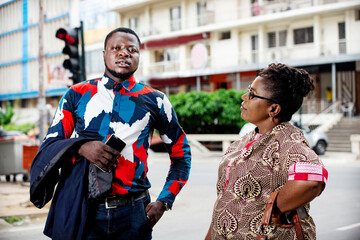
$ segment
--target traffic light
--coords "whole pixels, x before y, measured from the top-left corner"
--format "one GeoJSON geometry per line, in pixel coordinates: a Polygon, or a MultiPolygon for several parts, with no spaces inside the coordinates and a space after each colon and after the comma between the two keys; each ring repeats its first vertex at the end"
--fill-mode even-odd
{"type": "Polygon", "coordinates": [[[65,46],[62,51],[62,53],[68,55],[69,57],[68,59],[64,60],[63,65],[64,68],[69,70],[72,74],[73,75],[69,78],[73,80],[73,85],[82,81],[81,60],[79,53],[79,28],[59,28],[56,32],[56,37],[64,41],[65,42],[65,46]]]}

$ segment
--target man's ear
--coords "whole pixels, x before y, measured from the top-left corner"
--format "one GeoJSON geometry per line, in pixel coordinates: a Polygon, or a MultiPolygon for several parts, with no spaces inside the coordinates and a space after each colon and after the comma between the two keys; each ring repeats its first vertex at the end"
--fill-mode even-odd
{"type": "Polygon", "coordinates": [[[269,115],[272,117],[276,117],[281,111],[281,106],[278,104],[271,104],[270,107],[269,115]]]}

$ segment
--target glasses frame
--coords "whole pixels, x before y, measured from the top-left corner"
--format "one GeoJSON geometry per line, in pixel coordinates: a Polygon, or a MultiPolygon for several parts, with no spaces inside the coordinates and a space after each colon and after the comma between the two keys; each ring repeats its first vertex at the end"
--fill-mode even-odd
{"type": "Polygon", "coordinates": [[[250,91],[251,89],[251,85],[249,85],[248,88],[248,99],[250,100],[254,98],[257,98],[269,101],[274,103],[279,104],[278,101],[268,98],[257,95],[256,95],[250,91]]]}

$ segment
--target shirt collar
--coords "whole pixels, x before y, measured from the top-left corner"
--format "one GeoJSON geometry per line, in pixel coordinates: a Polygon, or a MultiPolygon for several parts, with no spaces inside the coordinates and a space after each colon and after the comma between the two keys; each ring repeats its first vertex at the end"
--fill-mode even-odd
{"type": "Polygon", "coordinates": [[[105,87],[105,88],[109,89],[113,89],[116,85],[120,85],[126,89],[128,91],[129,91],[135,86],[136,82],[135,78],[136,77],[132,76],[128,79],[123,81],[120,83],[117,82],[110,78],[108,75],[104,74],[104,75],[101,81],[102,81],[105,87]]]}

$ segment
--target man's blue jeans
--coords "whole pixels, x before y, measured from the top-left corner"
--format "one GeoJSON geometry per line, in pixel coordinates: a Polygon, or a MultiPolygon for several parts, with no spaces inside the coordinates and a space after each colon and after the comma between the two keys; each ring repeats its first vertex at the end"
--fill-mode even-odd
{"type": "Polygon", "coordinates": [[[86,239],[90,240],[99,239],[133,240],[147,240],[152,238],[152,229],[150,225],[145,212],[145,208],[150,202],[150,196],[148,196],[135,202],[133,201],[127,205],[115,208],[106,209],[104,205],[99,205],[97,206],[95,219],[91,219],[90,222],[91,229],[86,239]]]}

